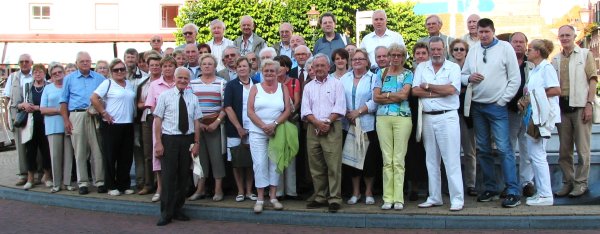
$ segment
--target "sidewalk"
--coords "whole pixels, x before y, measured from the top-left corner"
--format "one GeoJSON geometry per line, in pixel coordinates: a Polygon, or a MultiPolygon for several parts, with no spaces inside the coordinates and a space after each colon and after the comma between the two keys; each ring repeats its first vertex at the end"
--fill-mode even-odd
{"type": "MultiPolygon", "coordinates": [[[[283,201],[284,211],[274,211],[267,205],[263,214],[255,215],[252,210],[254,203],[248,200],[236,203],[233,196],[226,196],[222,202],[214,202],[208,199],[196,201],[186,201],[186,211],[192,218],[225,221],[321,226],[366,227],[456,229],[501,229],[505,228],[514,229],[600,229],[600,206],[587,204],[583,205],[563,205],[547,207],[530,207],[523,204],[513,209],[502,208],[499,201],[484,203],[476,202],[475,197],[465,197],[465,208],[458,212],[450,212],[448,199],[446,196],[444,206],[426,209],[417,208],[417,204],[424,201],[424,197],[414,202],[407,201],[402,211],[382,211],[380,207],[382,203],[381,197],[376,197],[376,204],[368,206],[363,203],[351,206],[343,204],[341,210],[335,214],[327,213],[326,209],[306,210],[304,201],[283,201]]],[[[131,214],[159,216],[159,203],[150,202],[152,195],[125,195],[114,197],[104,194],[99,194],[92,188],[89,195],[80,195],[75,191],[61,191],[55,194],[50,194],[49,189],[40,184],[29,191],[25,191],[14,185],[17,160],[15,150],[0,152],[0,198],[24,201],[46,205],[131,214]]],[[[570,198],[561,198],[555,202],[561,204],[560,200],[570,198]]],[[[596,194],[593,187],[591,194],[596,194]]],[[[595,203],[599,199],[592,199],[595,203]]]]}

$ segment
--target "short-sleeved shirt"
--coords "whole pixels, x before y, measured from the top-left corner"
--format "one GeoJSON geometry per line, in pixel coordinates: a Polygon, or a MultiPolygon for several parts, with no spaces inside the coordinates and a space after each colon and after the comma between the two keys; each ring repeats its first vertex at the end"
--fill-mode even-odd
{"type": "MultiPolygon", "coordinates": [[[[577,52],[573,51],[569,56],[560,55],[560,78],[561,96],[569,96],[570,92],[570,84],[569,69],[569,65],[571,56],[577,52]]],[[[596,73],[594,61],[595,61],[592,53],[588,53],[587,56],[584,69],[588,79],[591,77],[596,75],[596,73]]]]}
{"type": "Polygon", "coordinates": [[[123,87],[116,82],[112,79],[107,79],[99,85],[97,89],[93,92],[103,99],[106,105],[105,109],[109,115],[114,118],[114,123],[132,123],[135,109],[135,93],[133,84],[129,80],[125,80],[125,87],[123,87]]]}
{"type": "MultiPolygon", "coordinates": [[[[41,100],[40,107],[45,108],[54,108],[58,109],[60,106],[60,98],[62,94],[63,88],[57,88],[55,84],[47,84],[44,89],[41,100]]],[[[45,115],[44,118],[45,131],[46,135],[59,134],[64,133],[64,124],[63,119],[61,115],[45,115]]]]}
{"type": "Polygon", "coordinates": [[[145,102],[145,106],[152,108],[156,107],[156,102],[158,98],[161,93],[174,87],[175,87],[175,83],[173,80],[172,84],[168,84],[164,79],[163,77],[162,77],[157,80],[151,82],[145,102]]]}
{"type": "Polygon", "coordinates": [[[405,45],[403,38],[400,33],[387,29],[382,36],[378,36],[375,32],[371,32],[364,37],[361,42],[360,47],[366,49],[369,55],[369,59],[372,66],[376,65],[375,52],[376,47],[381,46],[389,47],[393,43],[397,43],[401,45],[405,45]]]}
{"type": "Polygon", "coordinates": [[[458,95],[461,87],[461,72],[460,68],[456,63],[446,60],[440,69],[435,73],[431,59],[418,65],[414,75],[413,87],[419,86],[423,83],[427,83],[435,85],[452,85],[455,89],[455,95],[450,95],[442,97],[428,98],[421,98],[423,105],[423,110],[427,112],[434,111],[438,111],[455,110],[459,108],[460,104],[458,95]]]}
{"type": "MultiPolygon", "coordinates": [[[[558,77],[556,72],[551,64],[546,60],[542,60],[542,62],[529,72],[529,78],[525,86],[524,91],[525,96],[532,90],[541,88],[545,89],[555,87],[559,87],[560,85],[558,77]]],[[[550,97],[549,100],[558,106],[558,96],[550,97]]]]}
{"type": "Polygon", "coordinates": [[[338,80],[332,76],[329,76],[322,81],[315,79],[305,85],[302,97],[301,114],[301,118],[304,119],[309,115],[313,115],[317,119],[322,121],[323,120],[329,118],[330,114],[338,114],[342,116],[346,115],[346,103],[343,84],[338,80]]]}
{"type": "Polygon", "coordinates": [[[61,98],[60,103],[68,103],[68,109],[69,111],[85,109],[89,107],[91,103],[90,98],[93,92],[105,79],[105,77],[98,73],[93,71],[89,71],[89,75],[85,76],[78,70],[73,72],[64,78],[63,92],[61,98]]]}
{"type": "MultiPolygon", "coordinates": [[[[413,73],[409,70],[405,69],[401,74],[395,75],[387,75],[383,78],[381,77],[384,70],[384,68],[377,73],[378,80],[375,84],[374,88],[380,88],[382,93],[387,92],[398,92],[402,90],[405,85],[410,85],[412,88],[413,77],[413,73]]],[[[397,116],[410,117],[411,113],[408,100],[404,100],[400,103],[380,104],[378,107],[376,115],[379,116],[397,116]]]]}
{"type": "MultiPolygon", "coordinates": [[[[156,106],[153,113],[155,116],[162,119],[162,124],[161,128],[163,134],[172,135],[182,135],[182,133],[179,129],[179,105],[180,91],[175,87],[161,93],[157,100],[156,106]]],[[[196,96],[187,88],[183,93],[184,100],[186,104],[188,117],[188,131],[184,134],[187,135],[194,133],[194,120],[202,118],[202,113],[196,96]]]]}
{"type": "Polygon", "coordinates": [[[197,96],[197,100],[201,107],[203,115],[207,115],[220,112],[223,106],[223,96],[227,81],[220,77],[216,77],[216,79],[211,83],[205,83],[200,79],[192,80],[189,85],[193,93],[197,96]]]}

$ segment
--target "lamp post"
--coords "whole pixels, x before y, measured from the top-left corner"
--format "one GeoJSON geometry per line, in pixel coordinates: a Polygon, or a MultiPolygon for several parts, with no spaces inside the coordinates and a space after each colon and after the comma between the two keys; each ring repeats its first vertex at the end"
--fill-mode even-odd
{"type": "Polygon", "coordinates": [[[309,21],[309,26],[311,27],[312,31],[312,41],[315,41],[316,39],[316,28],[318,25],[318,20],[320,13],[320,12],[316,10],[316,6],[314,4],[312,5],[311,6],[311,10],[310,10],[306,13],[309,21]]]}

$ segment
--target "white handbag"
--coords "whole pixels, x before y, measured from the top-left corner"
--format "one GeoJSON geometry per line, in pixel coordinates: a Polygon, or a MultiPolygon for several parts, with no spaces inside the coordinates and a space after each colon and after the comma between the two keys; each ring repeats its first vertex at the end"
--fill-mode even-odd
{"type": "Polygon", "coordinates": [[[592,120],[593,124],[600,124],[600,98],[597,94],[592,107],[593,109],[593,115],[592,120]]]}

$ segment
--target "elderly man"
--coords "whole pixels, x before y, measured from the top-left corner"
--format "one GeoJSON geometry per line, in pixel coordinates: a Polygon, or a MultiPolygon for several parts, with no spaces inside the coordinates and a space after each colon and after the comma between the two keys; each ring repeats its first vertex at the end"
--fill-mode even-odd
{"type": "Polygon", "coordinates": [[[281,40],[280,42],[273,45],[273,47],[278,55],[284,55],[290,57],[288,58],[293,58],[293,51],[291,45],[291,40],[294,30],[293,32],[293,27],[290,23],[286,22],[285,22],[280,25],[279,29],[279,33],[281,40]]]}
{"type": "Polygon", "coordinates": [[[233,41],[230,40],[224,37],[224,35],[226,28],[224,22],[218,19],[214,19],[216,20],[211,21],[209,25],[211,33],[213,37],[210,41],[207,42],[211,49],[211,53],[215,56],[218,62],[217,71],[219,71],[225,68],[225,66],[222,61],[222,55],[225,48],[229,46],[233,46],[233,41]]]}
{"type": "Polygon", "coordinates": [[[246,54],[246,58],[249,60],[250,64],[251,72],[255,72],[258,71],[259,61],[257,56],[254,52],[250,52],[246,54]]]}
{"type": "Polygon", "coordinates": [[[184,52],[188,62],[185,66],[191,73],[192,74],[190,78],[192,80],[198,79],[201,73],[200,67],[198,59],[199,59],[199,55],[197,46],[193,44],[187,44],[184,49],[184,52]]]}
{"type": "Polygon", "coordinates": [[[310,170],[313,181],[314,193],[314,200],[307,204],[307,208],[311,209],[328,206],[329,212],[337,212],[341,207],[341,189],[342,133],[342,126],[340,118],[346,114],[344,89],[342,83],[338,80],[334,78],[329,78],[330,62],[326,54],[317,54],[314,58],[312,66],[316,76],[315,80],[306,84],[302,99],[301,114],[301,118],[309,123],[307,129],[307,151],[310,170]]]}
{"type": "Polygon", "coordinates": [[[596,96],[596,87],[598,79],[596,72],[596,66],[591,52],[587,49],[581,48],[575,44],[575,29],[569,25],[562,25],[557,33],[563,50],[552,58],[552,64],[559,74],[561,93],[559,100],[561,112],[561,122],[558,127],[560,145],[559,150],[559,164],[563,173],[563,187],[554,195],[561,196],[579,197],[588,191],[588,182],[590,166],[592,115],[592,110],[596,96]],[[575,144],[579,160],[577,170],[574,169],[574,162],[573,148],[575,144]]]}
{"type": "Polygon", "coordinates": [[[65,134],[71,135],[74,150],[77,173],[77,180],[79,187],[79,194],[88,194],[88,188],[90,181],[88,177],[88,160],[91,156],[91,163],[96,180],[95,184],[97,188],[98,193],[106,193],[107,189],[104,185],[104,164],[102,155],[99,147],[94,119],[96,117],[87,113],[87,108],[90,107],[90,98],[92,93],[105,78],[101,75],[91,70],[91,56],[86,52],[78,52],[76,60],[76,64],[79,69],[65,77],[63,87],[63,92],[60,98],[61,107],[60,110],[65,126],[65,134]]]}
{"type": "Polygon", "coordinates": [[[163,57],[169,56],[173,56],[172,55],[175,49],[171,47],[167,47],[169,48],[166,48],[164,52],[164,56],[163,57]]]}
{"type": "Polygon", "coordinates": [[[255,27],[254,21],[251,16],[246,15],[241,17],[240,24],[242,35],[236,38],[234,42],[234,46],[238,48],[241,55],[243,56],[247,53],[251,51],[257,54],[265,47],[267,47],[267,44],[265,40],[254,33],[253,31],[255,27]]]}
{"type": "Polygon", "coordinates": [[[190,154],[195,158],[199,152],[200,126],[199,119],[203,118],[198,100],[191,90],[187,89],[190,79],[191,74],[189,70],[183,67],[180,67],[175,70],[175,87],[166,91],[159,96],[156,107],[153,113],[154,117],[154,135],[155,143],[154,150],[156,157],[160,159],[162,170],[161,182],[163,187],[161,193],[160,218],[156,226],[163,226],[168,224],[173,219],[181,221],[188,221],[189,217],[184,214],[182,210],[190,181],[189,171],[191,160],[190,154]]]}
{"type": "Polygon", "coordinates": [[[339,48],[344,48],[349,40],[345,35],[335,32],[336,22],[337,22],[335,16],[330,12],[326,12],[320,16],[319,21],[319,26],[322,30],[324,34],[323,37],[319,38],[315,43],[313,54],[323,53],[331,58],[331,55],[333,51],[339,48]]]}
{"type": "MultiPolygon", "coordinates": [[[[276,56],[277,56],[276,50],[272,47],[264,47],[259,53],[259,58],[257,62],[260,64],[261,62],[262,61],[266,59],[271,59],[271,60],[276,56]]],[[[252,79],[257,81],[262,82],[263,81],[262,72],[259,71],[252,75],[252,79]]]]}
{"type": "Polygon", "coordinates": [[[375,48],[379,46],[383,46],[387,47],[393,43],[397,43],[400,45],[405,45],[404,42],[403,37],[398,33],[388,29],[387,26],[387,16],[384,10],[376,10],[373,14],[372,19],[372,23],[374,28],[374,32],[369,33],[363,38],[361,42],[360,47],[366,49],[369,54],[369,59],[372,67],[376,66],[375,52],[375,48]]]}
{"type": "Polygon", "coordinates": [[[413,95],[418,96],[423,104],[423,141],[426,152],[426,162],[429,185],[429,195],[426,201],[417,207],[424,208],[443,205],[441,189],[440,157],[444,162],[450,195],[450,211],[457,211],[462,210],[464,203],[463,186],[461,172],[460,149],[460,134],[459,117],[457,111],[459,107],[459,94],[461,86],[461,71],[458,65],[445,59],[444,53],[446,50],[443,38],[435,36],[429,40],[429,48],[431,59],[418,65],[413,82],[413,95]]]}
{"type": "Polygon", "coordinates": [[[377,65],[376,67],[371,69],[371,70],[375,75],[380,70],[385,68],[389,66],[390,59],[389,61],[388,51],[387,47],[383,46],[377,46],[375,50],[376,63],[377,65]]]}
{"type": "Polygon", "coordinates": [[[467,19],[467,27],[468,33],[467,33],[461,38],[469,44],[469,47],[473,47],[479,40],[477,32],[477,22],[479,21],[480,17],[480,16],[476,14],[471,14],[467,19]]]}
{"type": "Polygon", "coordinates": [[[309,48],[304,45],[300,45],[295,48],[294,53],[294,57],[297,62],[298,66],[290,70],[289,75],[290,77],[299,79],[301,83],[302,88],[306,79],[308,76],[308,72],[306,68],[305,67],[306,62],[312,55],[309,48]]]}
{"type": "MultiPolygon", "coordinates": [[[[440,31],[443,25],[443,23],[441,19],[438,15],[431,15],[426,18],[426,20],[425,25],[427,29],[429,36],[419,39],[418,42],[429,42],[430,38],[434,36],[438,36],[444,40],[445,45],[449,45],[454,39],[454,38],[443,35],[440,31]]],[[[450,59],[450,54],[449,47],[448,47],[445,53],[446,59],[450,59]]]]}
{"type": "Polygon", "coordinates": [[[125,50],[124,57],[124,61],[126,65],[127,69],[127,79],[138,79],[147,76],[147,74],[138,67],[138,59],[139,55],[137,50],[133,48],[129,48],[125,50]]]}
{"type": "Polygon", "coordinates": [[[469,50],[462,72],[462,83],[466,86],[469,82],[472,86],[472,99],[464,102],[470,104],[470,115],[472,116],[475,130],[478,158],[483,174],[484,192],[476,199],[480,202],[487,202],[498,199],[498,190],[495,172],[495,159],[500,158],[502,172],[507,189],[507,195],[502,203],[503,207],[515,207],[520,205],[520,189],[518,184],[516,168],[515,157],[509,138],[510,132],[507,104],[515,95],[520,85],[519,65],[513,48],[508,42],[500,41],[496,38],[494,24],[492,20],[485,18],[478,21],[478,33],[480,42],[469,50]],[[491,138],[492,135],[497,148],[496,155],[492,155],[491,138]]]}
{"type": "Polygon", "coordinates": [[[155,51],[161,55],[161,56],[165,56],[163,49],[162,51],[163,40],[162,36],[158,35],[155,35],[151,37],[150,42],[151,49],[155,51]]]}
{"type": "Polygon", "coordinates": [[[295,50],[297,46],[302,45],[306,45],[305,39],[300,35],[298,34],[293,34],[290,41],[291,47],[294,51],[295,50]]]}
{"type": "Polygon", "coordinates": [[[27,167],[24,143],[21,140],[21,128],[12,127],[12,123],[13,123],[18,111],[17,105],[23,102],[23,89],[25,83],[33,82],[32,71],[33,60],[29,54],[21,54],[18,61],[20,68],[18,71],[11,73],[7,79],[3,94],[5,98],[5,106],[9,107],[10,116],[9,125],[11,125],[19,162],[18,167],[18,172],[19,178],[15,186],[23,186],[27,181],[26,177],[27,173],[27,167]]]}
{"type": "Polygon", "coordinates": [[[236,61],[240,56],[239,52],[237,48],[233,46],[229,46],[224,49],[222,54],[223,56],[222,60],[223,64],[227,67],[217,72],[217,76],[224,78],[227,81],[233,80],[237,78],[236,67],[236,61]]]}
{"type": "Polygon", "coordinates": [[[182,27],[182,33],[184,37],[186,43],[175,48],[183,50],[187,44],[192,44],[196,46],[198,45],[197,40],[196,42],[197,34],[199,29],[197,25],[193,23],[188,23],[182,27]]]}

